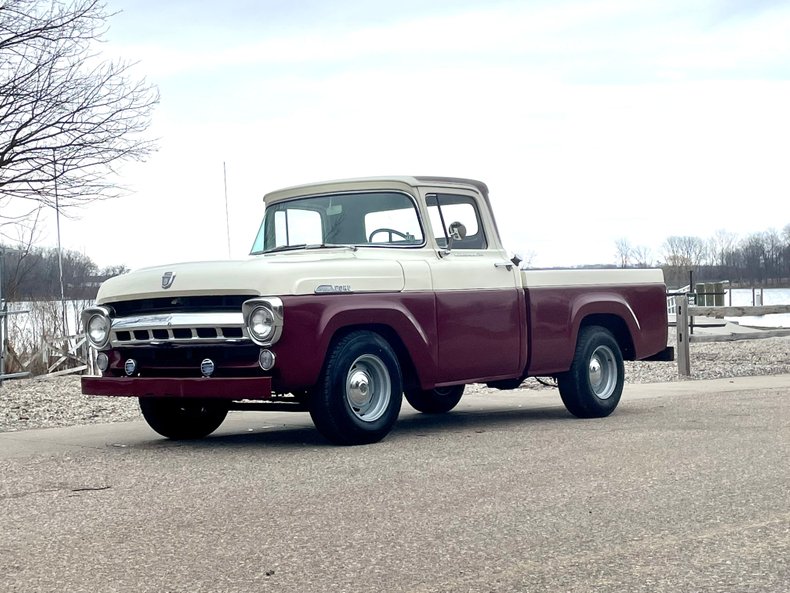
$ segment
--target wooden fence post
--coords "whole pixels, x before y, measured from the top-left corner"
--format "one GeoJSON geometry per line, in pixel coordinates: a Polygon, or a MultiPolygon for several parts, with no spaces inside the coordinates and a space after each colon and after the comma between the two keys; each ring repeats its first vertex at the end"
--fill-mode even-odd
{"type": "Polygon", "coordinates": [[[677,356],[679,375],[687,377],[691,375],[690,361],[689,342],[688,296],[686,294],[675,297],[676,309],[677,356]]]}

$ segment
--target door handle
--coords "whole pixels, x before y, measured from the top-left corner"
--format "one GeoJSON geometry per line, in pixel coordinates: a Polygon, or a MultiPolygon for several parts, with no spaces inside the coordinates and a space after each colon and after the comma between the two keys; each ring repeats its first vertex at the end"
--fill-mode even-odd
{"type": "Polygon", "coordinates": [[[497,268],[505,268],[508,270],[506,271],[511,271],[514,264],[510,262],[497,262],[493,265],[497,268]]]}

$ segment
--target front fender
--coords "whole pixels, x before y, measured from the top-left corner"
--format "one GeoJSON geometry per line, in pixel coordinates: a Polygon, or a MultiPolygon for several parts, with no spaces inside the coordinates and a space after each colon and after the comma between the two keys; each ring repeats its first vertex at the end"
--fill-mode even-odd
{"type": "Polygon", "coordinates": [[[438,365],[438,355],[435,319],[435,298],[433,293],[378,293],[282,297],[284,318],[282,338],[272,349],[278,357],[275,372],[275,391],[296,391],[316,385],[334,336],[348,328],[357,327],[386,326],[396,333],[409,353],[421,384],[434,384],[438,365]]]}

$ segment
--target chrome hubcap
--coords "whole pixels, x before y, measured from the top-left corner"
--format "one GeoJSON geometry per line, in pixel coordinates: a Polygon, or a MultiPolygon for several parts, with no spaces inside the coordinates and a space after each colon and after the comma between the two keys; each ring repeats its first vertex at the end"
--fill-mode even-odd
{"type": "Polygon", "coordinates": [[[588,374],[590,386],[594,394],[600,399],[606,400],[613,395],[618,379],[618,370],[616,360],[613,351],[607,346],[597,346],[590,359],[588,369],[588,374]]]}
{"type": "Polygon", "coordinates": [[[391,384],[389,374],[382,360],[373,355],[367,354],[357,358],[351,366],[347,375],[345,389],[346,399],[352,411],[356,417],[365,422],[374,422],[383,416],[391,399],[391,384]]]}
{"type": "Polygon", "coordinates": [[[370,379],[364,371],[357,370],[352,373],[349,380],[348,394],[349,400],[355,407],[360,407],[365,405],[368,401],[368,397],[370,389],[370,379]]]}

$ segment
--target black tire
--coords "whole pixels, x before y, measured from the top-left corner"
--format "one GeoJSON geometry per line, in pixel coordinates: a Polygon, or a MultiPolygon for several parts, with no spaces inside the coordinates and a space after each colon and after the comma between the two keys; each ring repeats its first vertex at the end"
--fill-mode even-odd
{"type": "Polygon", "coordinates": [[[397,357],[387,341],[378,334],[368,331],[355,331],[340,339],[331,349],[319,382],[310,394],[308,408],[314,423],[319,432],[332,443],[342,445],[357,445],[378,442],[390,432],[399,414],[402,400],[402,381],[400,367],[397,357]]]}
{"type": "Polygon", "coordinates": [[[453,386],[437,388],[430,390],[418,390],[404,393],[409,404],[416,410],[423,413],[434,414],[446,413],[453,409],[460,401],[464,391],[465,385],[457,385],[453,386]]]}
{"type": "Polygon", "coordinates": [[[563,403],[570,413],[580,418],[595,418],[608,416],[615,410],[621,398],[624,381],[624,370],[623,357],[617,341],[607,329],[599,326],[588,326],[580,330],[574,357],[570,370],[558,376],[558,386],[563,403]]]}
{"type": "Polygon", "coordinates": [[[222,424],[228,413],[228,406],[222,402],[176,398],[139,398],[139,405],[143,416],[150,427],[159,434],[173,440],[182,440],[203,438],[213,432],[222,424]]]}

